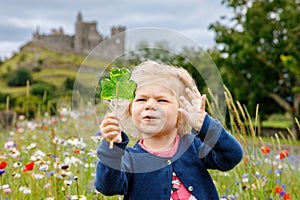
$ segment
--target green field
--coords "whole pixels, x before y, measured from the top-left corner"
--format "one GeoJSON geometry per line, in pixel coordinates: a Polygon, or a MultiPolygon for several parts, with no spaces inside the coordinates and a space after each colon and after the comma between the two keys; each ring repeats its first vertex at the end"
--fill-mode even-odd
{"type": "MultiPolygon", "coordinates": [[[[1,140],[0,145],[0,199],[22,199],[26,200],[45,199],[117,199],[122,196],[107,197],[95,191],[93,184],[97,161],[96,150],[102,137],[97,136],[98,128],[98,122],[105,114],[107,106],[99,104],[95,107],[91,104],[82,102],[83,107],[75,112],[70,110],[69,106],[59,106],[59,114],[55,116],[43,115],[33,121],[28,121],[22,118],[18,120],[16,128],[10,128],[0,131],[1,140]]],[[[239,117],[232,124],[230,131],[242,144],[244,151],[244,158],[238,166],[229,172],[222,172],[209,170],[222,200],[245,199],[274,199],[283,200],[300,198],[298,190],[300,183],[300,161],[298,145],[289,145],[291,139],[281,140],[275,137],[268,140],[257,136],[253,125],[247,128],[239,122],[239,117]]]]}

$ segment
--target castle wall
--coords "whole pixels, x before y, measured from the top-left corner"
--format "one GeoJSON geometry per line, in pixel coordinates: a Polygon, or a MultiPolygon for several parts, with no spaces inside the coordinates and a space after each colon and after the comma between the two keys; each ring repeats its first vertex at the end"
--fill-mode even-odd
{"type": "Polygon", "coordinates": [[[94,56],[98,58],[101,58],[105,60],[111,60],[119,58],[119,56],[122,56],[125,51],[125,27],[112,27],[111,30],[111,37],[106,39],[102,41],[101,45],[96,47],[92,53],[92,56],[94,56]]]}
{"type": "Polygon", "coordinates": [[[73,41],[74,43],[74,38],[73,36],[61,35],[40,35],[36,37],[35,37],[33,41],[35,43],[43,47],[52,49],[58,51],[73,51],[73,45],[74,47],[73,41]]]}

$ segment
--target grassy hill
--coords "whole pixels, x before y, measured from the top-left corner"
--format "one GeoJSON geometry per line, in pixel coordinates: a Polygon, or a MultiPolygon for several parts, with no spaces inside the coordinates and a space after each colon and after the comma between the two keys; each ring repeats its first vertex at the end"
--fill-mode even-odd
{"type": "Polygon", "coordinates": [[[7,77],[9,73],[13,73],[16,69],[21,68],[26,68],[30,70],[32,74],[34,82],[44,82],[55,85],[58,88],[63,86],[64,81],[68,78],[76,78],[77,73],[79,69],[86,69],[81,71],[81,73],[85,73],[86,70],[86,76],[88,80],[94,74],[90,71],[96,72],[100,69],[104,68],[110,63],[103,61],[88,59],[83,56],[67,52],[58,52],[40,47],[35,45],[29,42],[28,44],[22,47],[20,51],[0,65],[0,93],[4,94],[8,94],[12,96],[21,96],[25,94],[26,90],[26,86],[20,87],[12,87],[8,86],[7,81],[7,77]]]}
{"type": "MultiPolygon", "coordinates": [[[[68,52],[59,52],[40,47],[32,43],[29,43],[22,47],[19,52],[14,55],[0,64],[0,113],[7,110],[16,112],[18,114],[25,114],[30,118],[34,118],[39,113],[49,112],[55,114],[58,108],[62,105],[71,106],[73,91],[74,82],[75,83],[76,89],[80,91],[81,96],[87,94],[83,93],[88,91],[88,95],[93,95],[90,91],[96,92],[95,89],[100,78],[99,73],[111,66],[109,62],[68,52]],[[20,69],[25,69],[31,75],[31,81],[30,85],[26,86],[26,83],[21,86],[11,86],[11,77],[17,74],[20,69]]],[[[17,77],[26,77],[22,75],[17,77]]]]}

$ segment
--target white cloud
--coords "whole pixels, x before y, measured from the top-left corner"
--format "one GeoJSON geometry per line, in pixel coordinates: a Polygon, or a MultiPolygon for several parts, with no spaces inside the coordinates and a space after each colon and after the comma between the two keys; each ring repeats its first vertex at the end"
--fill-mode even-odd
{"type": "Polygon", "coordinates": [[[186,35],[197,42],[202,48],[207,48],[212,47],[214,39],[214,33],[212,31],[208,32],[208,30],[204,28],[189,28],[191,29],[186,29],[182,30],[182,33],[186,35]]]}
{"type": "Polygon", "coordinates": [[[164,0],[140,1],[136,0],[126,1],[122,0],[108,1],[91,0],[87,2],[82,0],[81,1],[67,0],[63,1],[55,0],[50,1],[28,0],[24,1],[10,0],[0,6],[0,38],[5,41],[0,41],[1,52],[0,56],[5,56],[18,49],[19,44],[23,43],[32,37],[32,33],[39,27],[41,33],[49,33],[52,29],[56,29],[62,27],[66,34],[74,34],[76,18],[78,11],[82,12],[84,21],[98,21],[98,31],[106,36],[110,34],[110,27],[116,25],[123,25],[129,30],[144,27],[159,27],[181,32],[205,46],[210,46],[214,43],[213,38],[213,33],[208,30],[209,24],[215,22],[220,16],[230,12],[225,7],[220,5],[221,1],[200,0],[188,0],[184,1],[178,0],[164,0]]]}
{"type": "Polygon", "coordinates": [[[12,42],[0,41],[0,53],[1,57],[0,55],[1,60],[7,58],[11,57],[14,53],[18,52],[20,47],[23,45],[24,45],[24,43],[16,42],[12,42]],[[9,50],[9,51],[6,50],[10,49],[9,50]]]}

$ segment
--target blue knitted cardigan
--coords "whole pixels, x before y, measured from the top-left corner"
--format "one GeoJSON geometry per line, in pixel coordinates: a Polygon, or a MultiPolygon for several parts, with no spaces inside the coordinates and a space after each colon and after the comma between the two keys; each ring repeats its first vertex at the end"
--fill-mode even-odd
{"type": "Polygon", "coordinates": [[[224,128],[219,121],[207,114],[200,131],[192,130],[192,134],[187,134],[181,137],[176,154],[172,157],[165,158],[154,155],[141,148],[137,143],[132,147],[127,146],[129,139],[126,134],[122,132],[122,142],[115,144],[113,149],[109,149],[109,144],[103,140],[98,149],[97,153],[99,160],[97,164],[96,175],[94,183],[96,189],[103,194],[109,196],[118,194],[123,195],[125,200],[129,199],[134,200],[170,200],[172,175],[174,171],[186,188],[199,200],[217,200],[219,197],[216,188],[210,175],[207,169],[214,169],[222,171],[227,171],[233,169],[241,160],[243,156],[243,151],[239,142],[229,133],[224,128]]]}

